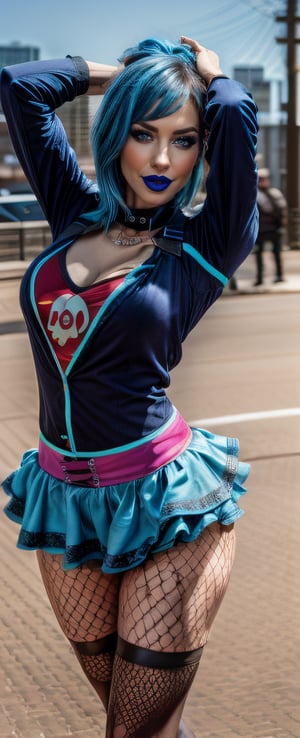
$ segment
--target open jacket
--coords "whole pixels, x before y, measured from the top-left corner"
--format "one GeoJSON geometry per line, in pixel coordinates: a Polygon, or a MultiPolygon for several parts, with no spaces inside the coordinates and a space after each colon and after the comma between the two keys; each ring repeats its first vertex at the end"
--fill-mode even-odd
{"type": "Polygon", "coordinates": [[[251,251],[257,236],[257,179],[255,153],[257,131],[256,106],[249,92],[236,81],[217,77],[209,86],[204,113],[204,125],[209,132],[206,156],[209,166],[206,200],[200,212],[193,217],[185,217],[180,213],[156,236],[152,254],[144,263],[129,273],[95,313],[89,310],[89,290],[80,288],[71,282],[66,269],[66,249],[78,236],[90,229],[101,229],[97,213],[99,198],[97,187],[82,171],[66,137],[62,124],[55,111],[60,105],[89,90],[88,66],[79,56],[60,60],[33,62],[4,68],[1,77],[1,100],[15,151],[52,229],[53,243],[32,262],[23,279],[21,290],[21,302],[28,328],[36,369],[40,398],[40,426],[42,435],[55,447],[90,453],[130,443],[157,430],[171,417],[173,409],[165,391],[170,381],[169,372],[181,360],[183,340],[221,293],[227,280],[251,251]],[[52,319],[65,346],[75,346],[67,365],[62,366],[54,347],[53,330],[47,329],[52,319]],[[71,326],[78,333],[74,338],[71,332],[71,326]]]}

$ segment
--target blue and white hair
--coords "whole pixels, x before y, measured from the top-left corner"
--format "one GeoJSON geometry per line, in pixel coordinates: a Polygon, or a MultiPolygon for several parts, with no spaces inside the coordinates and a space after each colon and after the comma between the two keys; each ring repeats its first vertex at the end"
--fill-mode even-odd
{"type": "MultiPolygon", "coordinates": [[[[128,213],[128,208],[125,202],[125,185],[120,166],[120,154],[128,137],[132,123],[164,117],[173,113],[191,99],[199,112],[199,124],[200,142],[202,138],[202,116],[204,87],[197,71],[194,53],[188,45],[157,40],[150,38],[140,42],[136,47],[125,50],[120,60],[125,65],[122,71],[118,72],[105,93],[93,123],[91,137],[99,194],[99,216],[106,231],[115,219],[120,205],[128,213]]],[[[174,206],[182,208],[190,203],[199,188],[202,174],[202,155],[198,160],[185,187],[176,195],[174,206]]]]}

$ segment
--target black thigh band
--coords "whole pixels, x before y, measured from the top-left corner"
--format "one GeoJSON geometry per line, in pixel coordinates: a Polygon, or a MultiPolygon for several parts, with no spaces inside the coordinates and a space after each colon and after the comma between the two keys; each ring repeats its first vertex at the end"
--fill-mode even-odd
{"type": "Polygon", "coordinates": [[[79,653],[83,655],[96,655],[102,653],[107,653],[116,651],[117,639],[117,632],[113,632],[107,636],[102,638],[95,641],[88,641],[82,642],[70,641],[79,653]]]}
{"type": "Polygon", "coordinates": [[[119,637],[117,644],[117,654],[126,661],[139,665],[143,665],[149,667],[163,669],[168,669],[181,668],[188,665],[199,663],[203,651],[203,647],[197,649],[192,651],[178,652],[159,652],[137,646],[126,641],[119,637]]]}

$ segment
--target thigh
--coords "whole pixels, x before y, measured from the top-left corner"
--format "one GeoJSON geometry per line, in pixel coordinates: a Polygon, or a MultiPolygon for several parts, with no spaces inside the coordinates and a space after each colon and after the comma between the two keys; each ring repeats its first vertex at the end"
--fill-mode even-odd
{"type": "Polygon", "coordinates": [[[141,647],[162,651],[185,651],[197,649],[206,643],[209,631],[227,587],[234,558],[235,546],[235,537],[234,526],[223,526],[218,523],[214,523],[206,528],[198,539],[189,543],[180,543],[167,551],[152,555],[143,565],[126,573],[123,577],[120,590],[120,598],[118,632],[122,638],[141,647]]]}
{"type": "Polygon", "coordinates": [[[89,561],[76,568],[67,571],[62,568],[62,556],[57,554],[50,554],[43,551],[37,551],[37,557],[44,584],[51,604],[60,626],[67,638],[75,642],[94,641],[116,631],[117,627],[119,589],[120,585],[120,575],[104,575],[97,561],[89,561]]]}

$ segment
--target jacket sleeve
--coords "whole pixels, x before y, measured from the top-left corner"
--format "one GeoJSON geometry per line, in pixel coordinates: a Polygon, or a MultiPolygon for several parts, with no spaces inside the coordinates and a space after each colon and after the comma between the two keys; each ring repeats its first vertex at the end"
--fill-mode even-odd
{"type": "Polygon", "coordinates": [[[81,170],[74,152],[70,146],[63,126],[55,111],[64,103],[87,91],[89,82],[88,66],[81,57],[68,58],[64,59],[25,63],[4,68],[1,74],[1,100],[10,135],[17,157],[49,223],[55,238],[83,209],[88,210],[95,205],[96,187],[81,170]]]}
{"type": "Polygon", "coordinates": [[[190,221],[190,234],[194,247],[199,249],[204,258],[224,275],[230,277],[250,252],[255,242],[258,227],[257,194],[257,168],[255,159],[258,127],[257,122],[257,109],[250,93],[239,82],[226,78],[215,78],[209,87],[207,95],[207,102],[204,113],[204,126],[208,133],[208,143],[206,155],[208,166],[208,174],[206,184],[206,198],[200,215],[190,221]]]}

